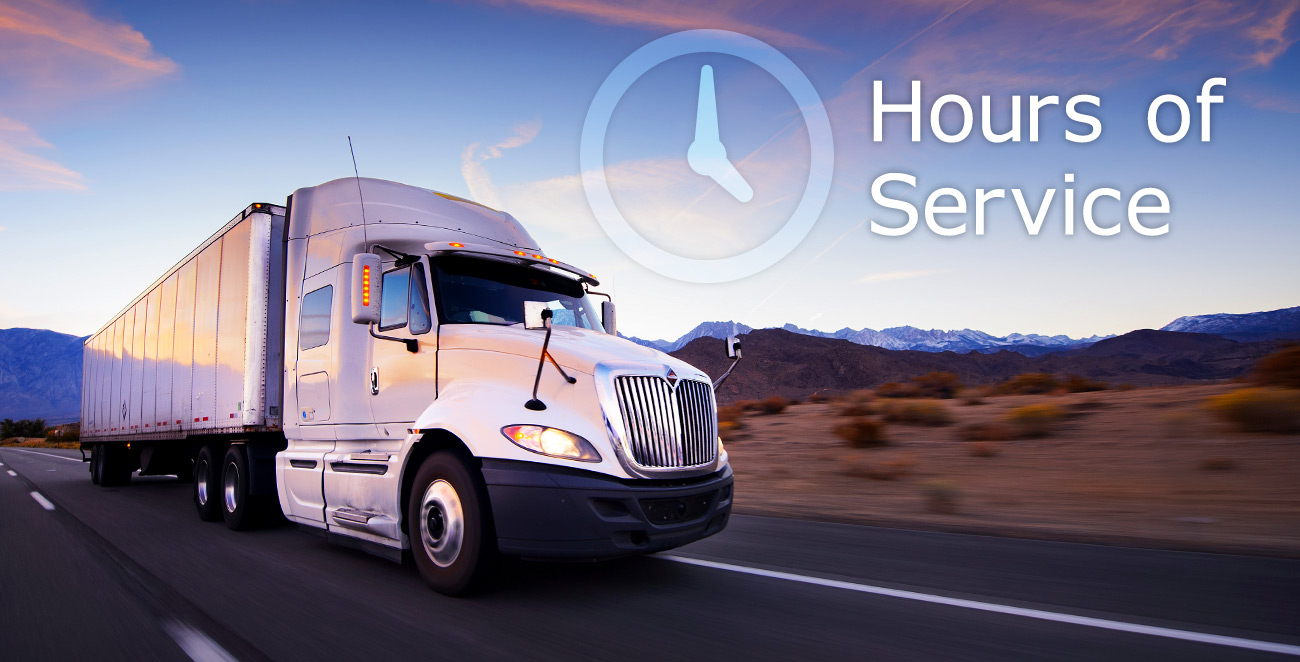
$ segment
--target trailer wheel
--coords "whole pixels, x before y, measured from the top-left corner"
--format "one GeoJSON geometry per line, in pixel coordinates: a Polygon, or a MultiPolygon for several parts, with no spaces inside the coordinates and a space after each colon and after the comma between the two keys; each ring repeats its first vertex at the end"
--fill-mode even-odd
{"type": "Polygon", "coordinates": [[[488,539],[491,528],[485,517],[486,494],[479,481],[458,457],[448,452],[438,452],[427,458],[420,467],[414,480],[407,512],[407,525],[414,561],[425,582],[437,592],[449,595],[458,595],[469,591],[485,571],[495,551],[495,540],[488,539]]]}
{"type": "Polygon", "coordinates": [[[103,455],[100,445],[92,446],[91,452],[90,471],[92,484],[97,485],[101,484],[102,474],[101,470],[103,455]]]}
{"type": "Polygon", "coordinates": [[[216,449],[211,445],[204,445],[200,450],[195,461],[193,470],[194,484],[194,501],[200,519],[206,521],[219,521],[222,517],[222,511],[220,503],[220,466],[216,456],[216,449]]]}
{"type": "Polygon", "coordinates": [[[243,446],[233,445],[227,451],[221,466],[220,490],[215,496],[226,524],[231,530],[245,530],[252,526],[256,509],[249,492],[249,472],[247,459],[243,446]]]}
{"type": "Polygon", "coordinates": [[[92,481],[103,487],[125,486],[129,483],[134,469],[131,465],[131,457],[130,452],[126,447],[109,444],[101,444],[96,447],[95,455],[100,456],[97,465],[99,477],[97,482],[92,475],[92,481]]]}

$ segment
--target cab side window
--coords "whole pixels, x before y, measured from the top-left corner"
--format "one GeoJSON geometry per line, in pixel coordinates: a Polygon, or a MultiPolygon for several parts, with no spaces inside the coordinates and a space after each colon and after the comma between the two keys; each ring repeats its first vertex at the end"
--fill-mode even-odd
{"type": "Polygon", "coordinates": [[[417,263],[412,266],[411,271],[409,306],[409,314],[410,332],[414,335],[428,333],[432,328],[430,308],[426,283],[424,264],[417,263]]]}
{"type": "Polygon", "coordinates": [[[411,266],[389,271],[383,274],[381,297],[381,318],[379,330],[384,331],[401,328],[409,325],[409,332],[413,335],[428,333],[432,328],[432,319],[424,266],[420,262],[411,266]]]}
{"type": "Polygon", "coordinates": [[[410,267],[404,267],[383,273],[381,292],[381,318],[379,330],[384,331],[404,327],[407,323],[407,310],[409,303],[409,293],[410,267]]]}
{"type": "Polygon", "coordinates": [[[303,296],[300,312],[299,331],[299,345],[300,351],[326,345],[329,341],[332,303],[332,286],[325,286],[303,296]]]}

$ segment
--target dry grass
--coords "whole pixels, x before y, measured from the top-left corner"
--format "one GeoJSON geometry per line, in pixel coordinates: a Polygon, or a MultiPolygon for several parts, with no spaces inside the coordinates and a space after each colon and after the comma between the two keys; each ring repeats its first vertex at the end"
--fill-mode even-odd
{"type": "Polygon", "coordinates": [[[1300,390],[1254,387],[1242,389],[1212,397],[1206,403],[1207,408],[1221,418],[1245,432],[1282,434],[1300,431],[1300,390]]]}
{"type": "Polygon", "coordinates": [[[1031,395],[1051,393],[1061,386],[1054,376],[1048,373],[1024,373],[994,387],[994,393],[1001,395],[1031,395]]]}
{"type": "Polygon", "coordinates": [[[848,396],[829,403],[801,405],[775,417],[745,415],[742,443],[728,446],[736,476],[737,512],[838,520],[904,527],[956,527],[981,532],[1141,544],[1145,541],[1226,551],[1260,551],[1300,555],[1300,452],[1300,434],[1266,435],[1247,433],[1213,415],[1202,406],[1207,399],[1242,388],[1240,384],[1211,384],[1088,393],[989,397],[983,406],[949,406],[953,426],[887,425],[888,447],[863,450],[850,448],[834,428],[853,419],[835,415],[848,396]],[[995,424],[1015,430],[1004,418],[1011,410],[1034,404],[1053,404],[1066,415],[1048,438],[962,441],[970,426],[995,424]],[[961,488],[956,515],[930,511],[920,484],[937,480],[961,488]],[[1174,441],[1169,437],[1170,416],[1189,433],[1174,441]],[[901,468],[887,464],[901,458],[913,462],[905,477],[898,477],[901,468]],[[1188,517],[1214,520],[1209,524],[1188,525],[1188,517]],[[997,454],[984,456],[986,442],[997,454]]]}
{"type": "Polygon", "coordinates": [[[936,401],[917,400],[912,401],[888,402],[882,409],[883,418],[886,422],[899,424],[938,427],[952,424],[953,418],[944,405],[936,401]]]}
{"type": "Polygon", "coordinates": [[[80,448],[80,441],[57,441],[47,438],[32,438],[14,437],[0,441],[0,446],[8,447],[39,448],[74,449],[80,448]]]}

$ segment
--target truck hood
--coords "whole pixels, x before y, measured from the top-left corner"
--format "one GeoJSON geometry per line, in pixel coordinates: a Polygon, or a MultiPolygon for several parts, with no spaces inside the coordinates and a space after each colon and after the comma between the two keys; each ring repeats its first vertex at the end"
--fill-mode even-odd
{"type": "MultiPolygon", "coordinates": [[[[567,326],[554,326],[548,351],[562,367],[591,375],[598,363],[644,363],[650,366],[667,366],[684,377],[692,376],[711,381],[703,371],[665,353],[603,332],[567,326]]],[[[507,326],[480,324],[447,324],[439,327],[439,351],[465,349],[506,353],[534,359],[539,358],[545,334],[545,330],[529,330],[520,325],[507,326]]]]}

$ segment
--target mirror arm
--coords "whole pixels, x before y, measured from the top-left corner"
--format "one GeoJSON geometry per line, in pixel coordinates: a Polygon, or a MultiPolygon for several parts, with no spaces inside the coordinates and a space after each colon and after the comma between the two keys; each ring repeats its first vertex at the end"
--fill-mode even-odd
{"type": "Polygon", "coordinates": [[[589,295],[604,297],[608,300],[612,302],[612,296],[609,294],[588,289],[586,292],[589,295]]]}
{"type": "Polygon", "coordinates": [[[546,409],[546,405],[538,399],[537,394],[539,388],[541,375],[545,364],[548,359],[561,374],[567,383],[572,384],[576,383],[576,379],[566,373],[549,353],[548,348],[552,330],[550,310],[543,310],[543,321],[546,331],[532,393],[532,398],[525,403],[525,408],[534,411],[542,411],[546,409]]]}
{"type": "Polygon", "coordinates": [[[367,327],[371,336],[378,339],[404,343],[408,352],[414,353],[418,353],[419,349],[419,344],[417,339],[406,339],[376,334],[373,323],[367,327]]]}
{"type": "Polygon", "coordinates": [[[719,379],[712,384],[713,389],[716,391],[721,384],[726,380],[742,357],[738,354],[726,371],[719,379]]]}

